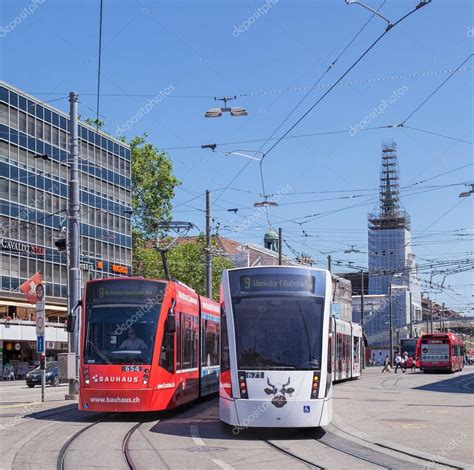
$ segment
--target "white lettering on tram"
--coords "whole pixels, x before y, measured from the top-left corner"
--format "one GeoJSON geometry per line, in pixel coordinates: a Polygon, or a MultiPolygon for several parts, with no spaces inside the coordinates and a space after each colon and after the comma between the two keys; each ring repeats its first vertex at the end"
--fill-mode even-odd
{"type": "Polygon", "coordinates": [[[92,382],[97,383],[138,383],[139,376],[132,377],[130,376],[98,376],[97,374],[92,377],[92,382]]]}
{"type": "Polygon", "coordinates": [[[178,296],[179,298],[195,305],[199,304],[197,298],[195,298],[187,294],[180,291],[178,291],[178,296]]]}

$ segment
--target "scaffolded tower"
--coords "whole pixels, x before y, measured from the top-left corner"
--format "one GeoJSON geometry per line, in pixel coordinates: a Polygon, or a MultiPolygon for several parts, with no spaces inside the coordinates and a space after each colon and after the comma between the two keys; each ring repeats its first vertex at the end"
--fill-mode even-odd
{"type": "Polygon", "coordinates": [[[380,208],[369,215],[369,230],[410,229],[410,219],[407,213],[400,208],[400,180],[398,164],[397,147],[394,141],[382,143],[382,164],[380,174],[380,208]]]}

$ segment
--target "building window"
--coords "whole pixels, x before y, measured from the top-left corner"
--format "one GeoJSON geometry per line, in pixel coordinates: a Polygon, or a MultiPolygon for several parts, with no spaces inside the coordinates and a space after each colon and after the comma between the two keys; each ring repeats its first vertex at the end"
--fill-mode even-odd
{"type": "Polygon", "coordinates": [[[0,123],[6,125],[8,125],[8,107],[6,104],[2,103],[0,103],[0,123]]]}
{"type": "Polygon", "coordinates": [[[11,128],[18,130],[18,110],[15,108],[10,108],[10,124],[9,124],[11,128]]]}
{"type": "Polygon", "coordinates": [[[0,198],[7,200],[9,200],[9,183],[7,179],[1,178],[0,181],[0,198]]]}
{"type": "Polygon", "coordinates": [[[26,133],[27,131],[27,117],[26,113],[20,111],[19,114],[19,130],[22,132],[26,133]]]}

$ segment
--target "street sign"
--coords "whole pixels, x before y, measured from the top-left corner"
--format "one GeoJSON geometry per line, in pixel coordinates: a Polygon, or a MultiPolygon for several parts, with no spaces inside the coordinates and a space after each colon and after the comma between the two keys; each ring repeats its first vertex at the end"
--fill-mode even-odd
{"type": "Polygon", "coordinates": [[[44,336],[45,332],[45,303],[44,299],[42,300],[38,300],[36,304],[36,332],[37,336],[44,336]]]}
{"type": "Polygon", "coordinates": [[[44,335],[40,335],[42,336],[37,336],[37,353],[40,354],[44,354],[45,352],[45,346],[44,339],[44,335]]]}
{"type": "Polygon", "coordinates": [[[43,300],[44,298],[44,287],[42,283],[38,284],[36,288],[36,292],[37,300],[43,300]]]}
{"type": "Polygon", "coordinates": [[[36,306],[36,333],[38,337],[45,335],[45,308],[44,287],[41,283],[36,288],[36,295],[37,299],[36,306]]]}

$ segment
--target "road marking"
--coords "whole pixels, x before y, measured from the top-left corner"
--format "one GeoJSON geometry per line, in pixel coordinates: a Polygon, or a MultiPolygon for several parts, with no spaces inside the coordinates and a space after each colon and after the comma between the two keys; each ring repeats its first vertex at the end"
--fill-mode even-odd
{"type": "Polygon", "coordinates": [[[221,460],[215,459],[212,460],[212,461],[221,468],[222,468],[225,470],[234,470],[234,468],[225,462],[221,460]]]}
{"type": "Polygon", "coordinates": [[[34,406],[41,404],[40,402],[28,402],[24,403],[20,403],[12,405],[0,405],[0,409],[13,408],[19,407],[34,406]]]}
{"type": "Polygon", "coordinates": [[[205,444],[203,440],[201,438],[199,432],[198,426],[196,425],[191,425],[190,428],[191,436],[195,444],[199,446],[205,446],[205,444]]]}

